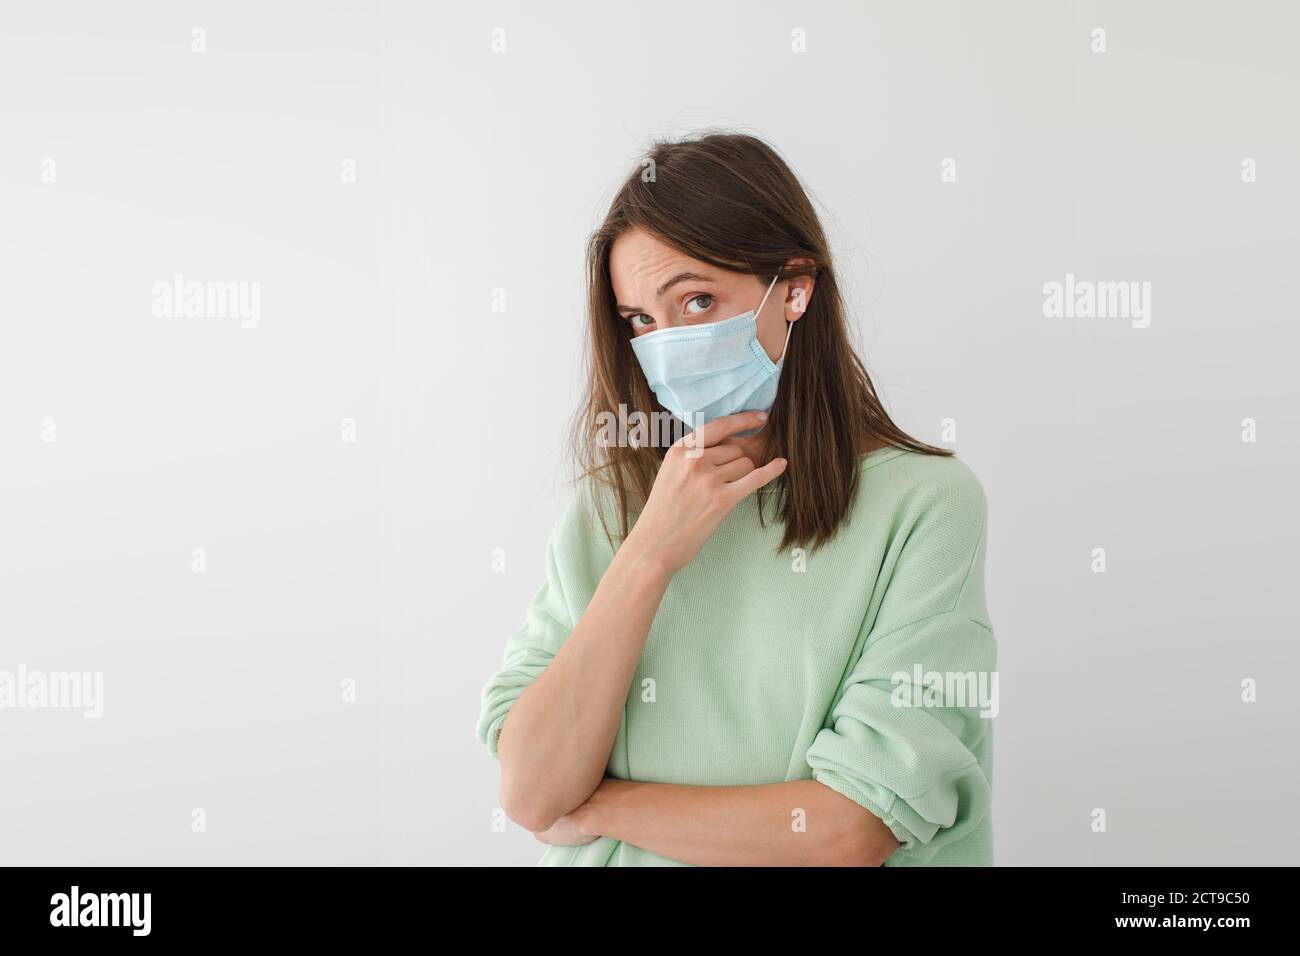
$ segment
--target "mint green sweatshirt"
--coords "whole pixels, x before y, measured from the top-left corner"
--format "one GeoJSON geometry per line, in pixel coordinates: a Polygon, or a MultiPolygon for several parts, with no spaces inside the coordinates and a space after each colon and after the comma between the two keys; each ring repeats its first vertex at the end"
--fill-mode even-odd
{"type": "MultiPolygon", "coordinates": [[[[964,462],[885,447],[863,456],[861,486],[849,518],[832,541],[816,552],[777,551],[782,529],[769,505],[766,528],[759,525],[757,496],[744,499],[668,587],[643,647],[606,772],[623,779],[684,785],[741,786],[815,778],[884,820],[901,844],[885,865],[992,865],[992,718],[996,711],[996,644],[984,598],[986,499],[980,483],[964,462]]],[[[532,599],[524,624],[507,640],[502,665],[483,689],[477,736],[495,758],[500,730],[511,705],[554,657],[587,605],[614,553],[594,509],[610,505],[589,480],[574,492],[550,539],[545,581],[532,599]]],[[[685,865],[610,837],[580,846],[547,846],[538,865],[573,866],[685,865]]]]}

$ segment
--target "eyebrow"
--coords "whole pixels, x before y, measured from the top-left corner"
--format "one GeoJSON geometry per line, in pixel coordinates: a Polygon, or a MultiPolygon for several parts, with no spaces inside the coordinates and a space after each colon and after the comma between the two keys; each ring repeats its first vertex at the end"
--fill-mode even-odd
{"type": "MultiPolygon", "coordinates": [[[[711,282],[716,281],[712,276],[691,272],[682,272],[669,279],[658,288],[655,293],[656,297],[660,297],[673,286],[685,281],[700,281],[711,282]]],[[[644,311],[643,307],[634,306],[616,305],[617,311],[622,312],[639,313],[644,311]]]]}

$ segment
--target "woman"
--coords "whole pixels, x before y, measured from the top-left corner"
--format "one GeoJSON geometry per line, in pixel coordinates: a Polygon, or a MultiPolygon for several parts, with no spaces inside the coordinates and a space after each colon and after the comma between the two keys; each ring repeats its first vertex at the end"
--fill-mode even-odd
{"type": "Polygon", "coordinates": [[[986,685],[997,653],[983,594],[986,498],[976,477],[949,452],[912,439],[890,420],[851,344],[824,233],[803,188],[775,150],[749,135],[714,135],[656,146],[624,183],[588,248],[590,392],[575,429],[584,474],[550,540],[546,577],[483,694],[477,737],[501,763],[501,807],[548,846],[540,865],[991,865],[991,723],[963,688],[986,685]],[[608,442],[610,417],[669,412],[695,429],[673,443],[608,442]]]}

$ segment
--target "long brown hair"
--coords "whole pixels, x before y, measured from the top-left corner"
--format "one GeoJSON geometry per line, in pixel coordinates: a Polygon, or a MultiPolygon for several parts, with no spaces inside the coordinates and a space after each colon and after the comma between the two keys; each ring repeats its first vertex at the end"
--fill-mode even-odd
{"type": "Polygon", "coordinates": [[[764,431],[767,455],[788,458],[786,473],[762,490],[776,497],[777,516],[784,524],[781,551],[797,544],[812,551],[832,539],[853,506],[859,483],[862,448],[875,444],[937,455],[951,455],[949,450],[924,444],[904,433],[885,411],[865,368],[850,344],[844,308],[823,229],[805,191],[787,164],[769,144],[747,134],[710,133],[681,141],[657,141],[620,188],[603,223],[590,237],[587,255],[588,320],[587,395],[574,420],[573,438],[579,468],[613,491],[621,538],[627,536],[632,517],[646,501],[665,452],[663,446],[617,447],[598,441],[602,422],[620,414],[664,412],[651,391],[631,349],[632,329],[618,313],[609,273],[610,245],[624,232],[638,227],[690,257],[716,267],[761,278],[764,284],[779,270],[783,279],[815,275],[815,286],[788,344],[777,395],[764,431]],[[785,268],[791,259],[811,259],[811,265],[785,268]]]}

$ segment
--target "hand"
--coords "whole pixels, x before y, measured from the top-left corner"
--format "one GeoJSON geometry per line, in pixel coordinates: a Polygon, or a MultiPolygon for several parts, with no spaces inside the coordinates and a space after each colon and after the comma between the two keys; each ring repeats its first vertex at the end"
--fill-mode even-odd
{"type": "Polygon", "coordinates": [[[585,802],[558,819],[548,830],[533,834],[541,842],[556,845],[585,845],[600,837],[596,823],[602,807],[607,807],[630,789],[637,786],[636,782],[606,775],[585,802]]]}
{"type": "Polygon", "coordinates": [[[761,426],[768,416],[762,412],[743,412],[713,420],[674,443],[666,453],[648,499],[624,546],[632,548],[673,574],[689,563],[740,501],[784,472],[787,462],[780,457],[759,468],[738,446],[724,442],[729,435],[761,426]]]}
{"type": "Polygon", "coordinates": [[[599,835],[586,832],[581,825],[581,814],[576,810],[562,816],[546,830],[533,834],[539,841],[550,845],[573,846],[585,845],[595,841],[599,835]]]}

